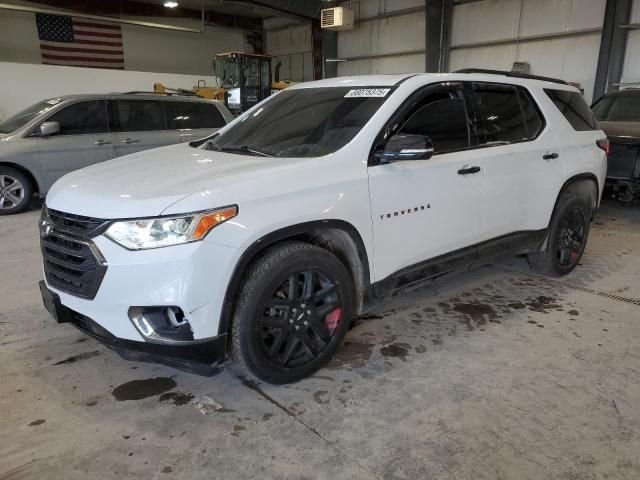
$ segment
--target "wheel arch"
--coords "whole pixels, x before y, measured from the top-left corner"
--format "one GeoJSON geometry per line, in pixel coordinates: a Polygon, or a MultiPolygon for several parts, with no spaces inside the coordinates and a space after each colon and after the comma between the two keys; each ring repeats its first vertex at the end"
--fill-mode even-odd
{"type": "Polygon", "coordinates": [[[595,215],[596,210],[599,205],[600,194],[601,190],[598,178],[594,173],[588,172],[584,172],[573,176],[566,180],[562,186],[556,198],[553,210],[549,222],[551,222],[551,219],[556,210],[558,202],[563,193],[570,189],[580,188],[579,185],[581,184],[585,185],[589,181],[593,182],[595,187],[595,192],[584,192],[587,193],[593,193],[593,199],[594,201],[592,213],[592,220],[595,215]]]}
{"type": "Polygon", "coordinates": [[[28,178],[32,185],[34,193],[40,193],[41,189],[39,184],[36,178],[30,170],[19,164],[14,163],[0,160],[0,167],[9,167],[19,171],[24,174],[28,178]]]}
{"type": "Polygon", "coordinates": [[[290,240],[303,241],[317,245],[335,254],[348,270],[354,284],[354,290],[356,301],[356,312],[360,313],[363,308],[364,297],[370,286],[370,275],[369,260],[365,245],[359,232],[352,224],[342,220],[320,220],[291,225],[269,233],[254,241],[249,247],[245,249],[235,266],[225,293],[218,332],[221,334],[230,333],[232,315],[239,292],[240,285],[249,266],[268,248],[280,243],[290,240]]]}

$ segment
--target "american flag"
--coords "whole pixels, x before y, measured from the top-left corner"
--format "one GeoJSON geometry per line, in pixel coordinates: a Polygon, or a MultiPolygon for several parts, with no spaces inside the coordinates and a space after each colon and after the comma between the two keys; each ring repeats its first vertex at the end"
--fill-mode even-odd
{"type": "Polygon", "coordinates": [[[69,16],[42,14],[37,13],[36,20],[43,64],[102,68],[119,69],[124,70],[124,57],[121,28],[118,24],[96,20],[79,18],[69,16]]]}

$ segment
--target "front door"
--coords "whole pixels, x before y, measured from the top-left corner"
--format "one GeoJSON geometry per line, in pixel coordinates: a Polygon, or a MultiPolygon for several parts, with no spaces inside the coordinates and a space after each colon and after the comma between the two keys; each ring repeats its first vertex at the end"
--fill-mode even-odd
{"type": "Polygon", "coordinates": [[[116,147],[116,155],[119,157],[145,150],[180,143],[178,132],[168,128],[165,113],[163,106],[164,102],[160,100],[146,99],[123,99],[121,100],[111,100],[111,117],[115,132],[114,139],[116,147]]]}
{"type": "Polygon", "coordinates": [[[376,141],[375,149],[384,149],[384,142],[380,140],[400,133],[429,136],[434,146],[434,155],[426,160],[399,161],[387,164],[371,164],[368,170],[371,207],[373,220],[375,279],[379,281],[398,271],[476,243],[480,228],[484,179],[483,151],[472,148],[475,143],[461,84],[431,85],[416,93],[389,121],[389,126],[376,141]]]}
{"type": "Polygon", "coordinates": [[[57,179],[70,172],[94,164],[114,158],[115,154],[112,135],[109,130],[107,118],[106,102],[102,100],[93,100],[74,103],[51,115],[44,121],[51,122],[59,122],[61,131],[53,135],[45,137],[38,137],[38,147],[39,157],[45,179],[47,190],[57,179]]]}

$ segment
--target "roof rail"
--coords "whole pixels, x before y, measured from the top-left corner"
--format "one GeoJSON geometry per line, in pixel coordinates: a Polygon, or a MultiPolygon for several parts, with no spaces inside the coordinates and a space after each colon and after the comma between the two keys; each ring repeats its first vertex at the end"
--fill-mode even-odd
{"type": "Polygon", "coordinates": [[[529,79],[536,80],[546,81],[565,85],[569,85],[568,82],[561,79],[521,73],[509,71],[493,70],[489,69],[473,68],[466,68],[452,72],[455,73],[475,73],[484,74],[503,75],[509,77],[529,79]]]}
{"type": "Polygon", "coordinates": [[[163,93],[152,91],[129,91],[127,92],[122,92],[119,94],[144,94],[155,95],[178,96],[189,96],[189,97],[193,96],[203,98],[195,93],[189,92],[188,91],[182,92],[163,92],[163,93]]]}

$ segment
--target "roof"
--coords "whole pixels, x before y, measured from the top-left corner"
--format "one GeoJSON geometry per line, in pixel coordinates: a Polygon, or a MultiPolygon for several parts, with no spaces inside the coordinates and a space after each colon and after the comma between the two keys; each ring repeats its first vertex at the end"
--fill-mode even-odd
{"type": "Polygon", "coordinates": [[[151,92],[113,92],[109,93],[79,94],[66,95],[48,98],[55,99],[61,102],[69,100],[83,100],[102,99],[121,98],[119,97],[130,99],[159,99],[166,98],[182,100],[192,100],[214,102],[222,103],[217,100],[208,99],[194,95],[166,94],[162,94],[151,92]]]}
{"type": "Polygon", "coordinates": [[[450,73],[414,73],[379,75],[366,75],[339,77],[302,83],[289,87],[289,89],[306,88],[352,87],[390,87],[395,86],[410,78],[438,81],[477,81],[507,83],[522,85],[530,84],[532,82],[540,83],[547,87],[560,89],[575,90],[572,86],[561,80],[551,78],[526,75],[506,75],[507,72],[480,70],[464,71],[450,73]]]}

